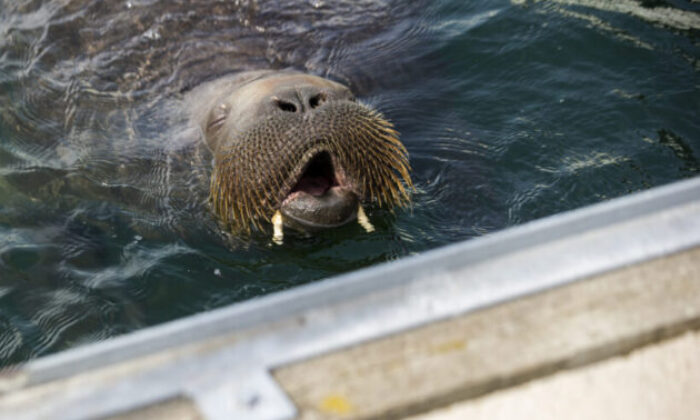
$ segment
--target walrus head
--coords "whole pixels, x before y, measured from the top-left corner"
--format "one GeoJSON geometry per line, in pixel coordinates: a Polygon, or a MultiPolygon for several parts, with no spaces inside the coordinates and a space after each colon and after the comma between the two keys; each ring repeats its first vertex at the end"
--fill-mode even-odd
{"type": "Polygon", "coordinates": [[[339,226],[360,217],[366,219],[360,203],[371,202],[391,208],[408,204],[412,186],[407,152],[392,125],[378,112],[358,102],[347,87],[326,79],[301,73],[264,71],[245,74],[232,83],[213,92],[217,98],[200,121],[208,144],[214,154],[214,166],[210,186],[210,202],[215,213],[233,232],[250,231],[252,225],[262,230],[264,222],[273,222],[280,237],[282,224],[304,229],[315,229],[339,226]]]}

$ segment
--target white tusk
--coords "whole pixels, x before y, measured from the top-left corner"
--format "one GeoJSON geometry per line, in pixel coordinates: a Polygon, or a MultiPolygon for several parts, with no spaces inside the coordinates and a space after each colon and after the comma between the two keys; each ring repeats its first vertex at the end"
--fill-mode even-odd
{"type": "Polygon", "coordinates": [[[276,211],[271,220],[273,227],[273,237],[272,239],[275,244],[279,245],[283,245],[283,219],[280,210],[276,211]]]}
{"type": "Polygon", "coordinates": [[[375,229],[371,222],[369,220],[362,206],[363,205],[359,205],[357,213],[357,219],[360,225],[365,229],[367,233],[372,233],[375,229]]]}

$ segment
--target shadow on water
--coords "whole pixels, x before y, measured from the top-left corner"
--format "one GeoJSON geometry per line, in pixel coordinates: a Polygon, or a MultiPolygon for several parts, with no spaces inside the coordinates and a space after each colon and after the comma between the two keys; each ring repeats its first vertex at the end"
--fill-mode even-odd
{"type": "Polygon", "coordinates": [[[688,1],[456,1],[343,0],[197,1],[0,0],[0,365],[6,365],[191,314],[492,232],[506,227],[698,174],[700,150],[699,5],[688,1]],[[245,240],[226,237],[215,223],[206,205],[211,156],[182,110],[182,94],[199,83],[232,72],[261,68],[294,68],[347,83],[367,103],[379,109],[395,123],[410,154],[416,188],[412,209],[392,214],[374,208],[369,214],[378,231],[369,235],[355,224],[309,237],[291,233],[280,248],[264,236],[245,240]]]}

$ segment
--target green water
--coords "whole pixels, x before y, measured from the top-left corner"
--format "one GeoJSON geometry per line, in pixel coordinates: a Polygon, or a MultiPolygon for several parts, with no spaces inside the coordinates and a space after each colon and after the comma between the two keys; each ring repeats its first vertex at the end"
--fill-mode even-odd
{"type": "Polygon", "coordinates": [[[689,1],[621,2],[573,1],[306,1],[208,2],[63,0],[54,2],[0,0],[0,365],[11,364],[265,294],[482,235],[542,217],[697,175],[700,155],[700,5],[689,1]],[[356,224],[310,236],[288,234],[282,247],[274,245],[266,235],[244,240],[224,236],[206,206],[208,159],[178,161],[177,157],[199,150],[200,138],[178,110],[182,94],[197,83],[235,70],[290,67],[341,81],[394,122],[410,154],[416,190],[412,209],[391,214],[375,208],[368,212],[378,231],[368,235],[356,224]]]}

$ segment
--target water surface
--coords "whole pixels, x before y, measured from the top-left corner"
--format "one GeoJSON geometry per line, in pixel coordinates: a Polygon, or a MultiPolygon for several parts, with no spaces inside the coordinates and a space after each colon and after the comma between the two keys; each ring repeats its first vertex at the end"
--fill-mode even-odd
{"type": "Polygon", "coordinates": [[[0,0],[0,365],[11,364],[265,294],[493,232],[520,223],[697,175],[700,170],[700,90],[699,65],[700,4],[688,1],[461,1],[346,0],[196,1],[0,0]],[[181,96],[199,82],[235,71],[259,68],[294,68],[347,83],[364,102],[380,110],[395,123],[410,154],[416,190],[412,209],[392,214],[370,208],[377,232],[368,235],[356,224],[310,237],[288,234],[282,247],[262,236],[243,241],[224,236],[206,207],[209,156],[181,110],[181,96]]]}

